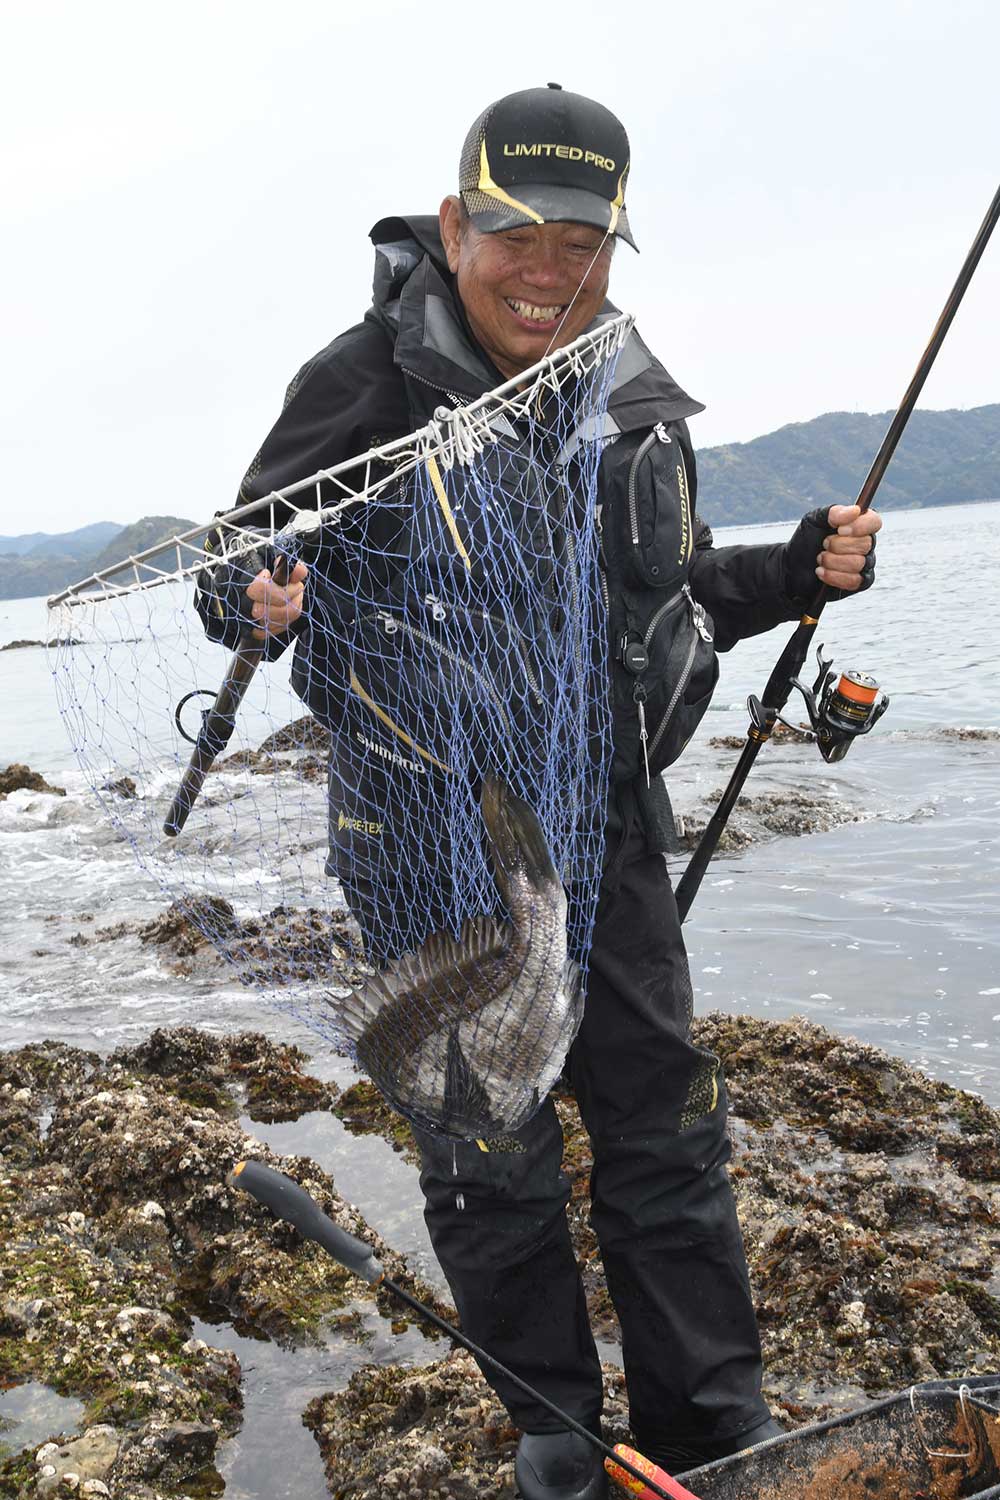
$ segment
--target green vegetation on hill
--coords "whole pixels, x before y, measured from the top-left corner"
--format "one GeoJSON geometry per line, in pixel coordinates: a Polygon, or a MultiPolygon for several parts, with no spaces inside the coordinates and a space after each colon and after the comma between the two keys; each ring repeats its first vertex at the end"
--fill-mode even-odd
{"type": "MultiPolygon", "coordinates": [[[[854,501],[893,414],[834,413],[787,426],[744,444],[727,444],[698,452],[698,511],[709,524],[720,525],[791,519],[810,508],[854,501]]],[[[878,508],[913,508],[1000,498],[1000,403],[963,411],[914,411],[878,492],[878,508]]]]}
{"type": "Polygon", "coordinates": [[[54,536],[38,533],[29,538],[11,537],[0,539],[0,599],[6,600],[50,595],[91,574],[116,563],[178,533],[191,529],[196,523],[181,518],[160,516],[144,518],[128,527],[114,527],[107,523],[99,523],[76,531],[54,536]],[[27,539],[33,544],[28,551],[22,547],[27,539]]]}
{"type": "Polygon", "coordinates": [[[162,541],[193,528],[197,523],[176,517],[166,516],[152,516],[143,518],[124,528],[93,558],[88,566],[88,571],[97,572],[114,565],[130,556],[135,556],[162,541]]]}

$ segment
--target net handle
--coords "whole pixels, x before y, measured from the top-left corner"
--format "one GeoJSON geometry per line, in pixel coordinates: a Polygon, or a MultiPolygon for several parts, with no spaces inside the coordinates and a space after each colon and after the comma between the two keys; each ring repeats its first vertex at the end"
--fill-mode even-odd
{"type": "MultiPolygon", "coordinates": [[[[187,767],[163,824],[164,835],[173,838],[181,832],[215,760],[227,746],[235,729],[236,714],[265,652],[267,640],[257,640],[250,636],[242,642],[232,657],[213,705],[206,711],[187,767]]],[[[292,565],[287,557],[279,554],[272,572],[272,581],[281,588],[287,583],[292,565]]]]}

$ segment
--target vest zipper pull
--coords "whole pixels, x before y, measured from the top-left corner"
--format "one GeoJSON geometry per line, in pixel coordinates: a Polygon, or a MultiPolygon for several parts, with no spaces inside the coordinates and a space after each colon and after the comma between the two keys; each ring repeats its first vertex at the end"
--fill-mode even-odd
{"type": "Polygon", "coordinates": [[[646,690],[643,684],[637,681],[633,690],[633,698],[637,706],[639,726],[639,735],[642,748],[647,788],[651,786],[649,762],[648,757],[648,734],[645,711],[646,690]]]}
{"type": "Polygon", "coordinates": [[[686,597],[693,626],[702,639],[707,643],[712,644],[714,637],[707,627],[705,609],[694,598],[689,585],[684,584],[682,590],[686,597]]]}

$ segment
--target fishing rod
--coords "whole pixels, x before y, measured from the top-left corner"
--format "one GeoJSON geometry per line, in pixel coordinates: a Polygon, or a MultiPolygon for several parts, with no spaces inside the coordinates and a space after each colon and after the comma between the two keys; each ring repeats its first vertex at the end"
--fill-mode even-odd
{"type": "MultiPolygon", "coordinates": [[[[195,746],[163,825],[163,833],[169,837],[176,837],[182,830],[215,760],[227,746],[234,732],[237,712],[266,650],[266,638],[256,639],[256,630],[242,641],[231,658],[225,676],[211,707],[203,711],[201,727],[196,737],[187,734],[181,721],[182,708],[193,698],[213,695],[210,690],[195,690],[182,697],[175,709],[175,723],[182,736],[195,746]]],[[[279,554],[271,575],[272,581],[280,587],[285,587],[292,566],[288,558],[279,554]]]]}
{"type": "Polygon", "coordinates": [[[241,1188],[281,1219],[293,1225],[303,1237],[320,1245],[343,1267],[374,1286],[383,1286],[412,1310],[506,1378],[543,1407],[564,1426],[602,1453],[608,1474],[641,1500],[699,1500],[695,1495],[644,1456],[622,1444],[612,1448],[402,1287],[385,1273],[370,1247],[333,1222],[306,1191],[289,1177],[253,1159],[238,1163],[227,1177],[229,1185],[241,1188]]]}
{"type": "MultiPolygon", "coordinates": [[[[684,922],[732,810],[760,750],[770,738],[794,687],[803,694],[811,726],[808,732],[827,761],[841,760],[856,738],[868,732],[889,704],[873,678],[863,673],[842,673],[838,679],[819,647],[819,674],[810,690],[799,679],[814,633],[832,591],[825,585],[818,590],[777,661],[761,696],[747,699],[751,720],[745,745],[725,791],[696,848],[677,887],[676,898],[680,920],[684,922]]],[[[1000,217],[1000,192],[998,188],[901,402],[891,422],[855,503],[863,513],[868,510],[969,284],[1000,217]]]]}

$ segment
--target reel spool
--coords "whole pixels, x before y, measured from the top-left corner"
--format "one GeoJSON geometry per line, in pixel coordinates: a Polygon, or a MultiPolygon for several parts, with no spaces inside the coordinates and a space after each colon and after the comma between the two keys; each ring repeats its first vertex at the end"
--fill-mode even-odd
{"type": "Polygon", "coordinates": [[[854,740],[870,731],[888,708],[890,700],[870,674],[854,670],[837,673],[823,653],[824,648],[821,644],[817,649],[818,674],[811,690],[797,678],[791,679],[792,685],[802,693],[814,737],[824,759],[829,763],[843,759],[854,740]]]}

